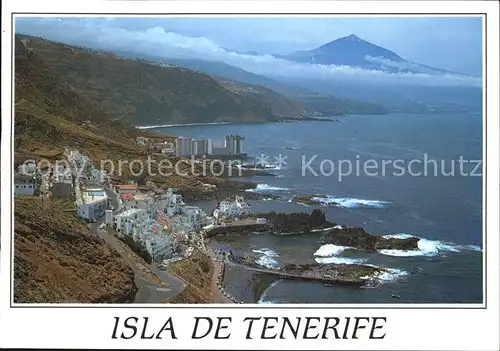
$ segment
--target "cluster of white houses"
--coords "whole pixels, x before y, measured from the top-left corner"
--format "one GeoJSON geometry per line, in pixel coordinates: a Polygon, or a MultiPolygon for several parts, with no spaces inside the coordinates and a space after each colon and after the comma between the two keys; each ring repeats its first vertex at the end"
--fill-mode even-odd
{"type": "Polygon", "coordinates": [[[54,165],[45,165],[43,172],[38,172],[36,160],[27,160],[18,167],[14,175],[14,189],[15,195],[23,196],[35,195],[37,188],[41,195],[49,195],[52,197],[71,197],[75,195],[74,182],[74,177],[72,171],[68,165],[63,163],[57,163],[54,165]]]}
{"type": "Polygon", "coordinates": [[[216,220],[224,218],[239,218],[247,216],[251,213],[251,205],[247,202],[246,202],[244,198],[240,196],[236,196],[235,201],[229,201],[225,200],[220,202],[218,207],[213,211],[213,215],[216,220]]]}
{"type": "Polygon", "coordinates": [[[122,235],[131,235],[133,240],[144,245],[154,260],[161,260],[169,258],[177,251],[180,243],[192,241],[194,236],[199,232],[201,228],[209,223],[210,219],[199,207],[186,205],[183,201],[181,195],[175,193],[174,189],[167,189],[165,194],[157,195],[150,193],[139,193],[130,186],[124,185],[116,185],[115,190],[119,195],[123,210],[115,215],[112,210],[107,210],[105,220],[107,225],[113,228],[122,235]]]}
{"type": "MultiPolygon", "coordinates": [[[[69,162],[65,168],[59,165],[40,175],[35,164],[26,163],[18,169],[15,175],[15,195],[34,195],[38,182],[41,190],[41,195],[75,198],[77,215],[82,218],[94,222],[104,217],[106,225],[112,228],[121,235],[130,236],[145,247],[155,261],[167,259],[176,253],[181,243],[193,244],[203,229],[214,224],[211,217],[198,207],[185,204],[181,195],[171,188],[161,192],[151,191],[147,193],[139,192],[136,184],[113,185],[108,175],[94,166],[88,157],[75,150],[66,149],[65,156],[69,162]]],[[[251,211],[251,206],[241,197],[237,196],[235,201],[222,201],[212,215],[216,221],[229,217],[234,218],[247,216],[251,211]]],[[[243,137],[228,136],[224,145],[227,152],[235,153],[243,150],[243,137]]],[[[219,152],[212,142],[205,141],[205,146],[195,146],[196,150],[206,152],[210,150],[219,152]]],[[[183,138],[178,138],[177,153],[183,150],[183,138]]]]}

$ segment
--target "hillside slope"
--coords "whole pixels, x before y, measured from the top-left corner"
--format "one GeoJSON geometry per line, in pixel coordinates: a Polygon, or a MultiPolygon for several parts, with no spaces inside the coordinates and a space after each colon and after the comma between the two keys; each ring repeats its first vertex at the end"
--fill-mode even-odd
{"type": "Polygon", "coordinates": [[[172,64],[206,73],[214,77],[224,86],[235,93],[240,92],[251,93],[247,95],[258,99],[262,102],[269,105],[276,114],[281,115],[297,116],[298,111],[303,110],[307,114],[339,115],[346,114],[385,114],[385,109],[382,105],[371,102],[369,95],[365,101],[343,98],[329,94],[319,93],[312,87],[306,89],[298,85],[288,84],[259,75],[248,72],[240,68],[221,62],[207,61],[195,59],[165,59],[149,55],[149,59],[161,62],[165,61],[172,64]]]}
{"type": "Polygon", "coordinates": [[[15,56],[15,117],[14,121],[15,129],[15,150],[20,153],[41,152],[53,150],[63,151],[66,146],[76,147],[83,150],[93,158],[98,159],[116,157],[136,156],[138,152],[134,138],[139,134],[137,130],[118,121],[111,121],[99,108],[96,104],[83,96],[72,86],[64,82],[63,78],[54,74],[34,52],[26,48],[16,35],[15,56]]]}
{"type": "Polygon", "coordinates": [[[217,80],[221,83],[220,84],[233,93],[242,97],[249,101],[253,101],[255,105],[262,103],[269,107],[274,115],[278,117],[293,117],[298,118],[305,117],[317,111],[305,104],[288,98],[270,89],[260,85],[254,85],[221,78],[217,80]]]}
{"type": "MultiPolygon", "coordinates": [[[[14,293],[16,302],[78,302],[95,303],[106,302],[113,303],[133,301],[137,290],[134,280],[134,273],[117,251],[90,232],[86,224],[77,217],[72,200],[43,200],[38,197],[15,198],[15,228],[14,232],[15,264],[14,271],[15,281],[14,293]]],[[[52,160],[60,158],[65,147],[75,147],[84,154],[89,155],[98,167],[101,160],[109,160],[114,162],[138,160],[145,162],[148,156],[147,149],[136,145],[135,136],[143,136],[164,140],[172,137],[138,130],[122,122],[110,120],[94,101],[88,98],[59,76],[40,59],[35,51],[28,48],[16,36],[15,69],[15,152],[16,162],[31,158],[35,155],[52,160]]],[[[153,163],[151,169],[152,175],[143,174],[134,178],[141,186],[148,180],[154,180],[160,187],[176,187],[185,195],[193,198],[203,196],[216,196],[217,192],[211,187],[206,188],[204,183],[218,184],[221,190],[226,184],[231,187],[230,181],[207,176],[193,176],[188,165],[182,164],[180,171],[187,175],[175,174],[168,176],[154,175],[158,171],[153,163]]],[[[123,174],[111,176],[123,182],[132,178],[125,167],[123,174]]],[[[178,160],[172,159],[173,165],[178,160]]]]}
{"type": "MultiPolygon", "coordinates": [[[[25,42],[27,47],[33,50],[46,66],[60,76],[64,83],[69,84],[85,98],[99,103],[99,107],[114,120],[123,120],[136,125],[148,125],[172,123],[219,122],[261,122],[272,121],[277,118],[275,111],[281,115],[288,114],[278,110],[271,103],[248,98],[244,95],[236,94],[226,89],[210,76],[184,68],[163,66],[142,60],[121,58],[115,55],[66,45],[23,35],[17,36],[25,42]]],[[[300,114],[301,110],[297,109],[293,114],[300,114]]]]}
{"type": "Polygon", "coordinates": [[[199,71],[214,77],[253,85],[263,86],[292,99],[298,96],[304,96],[318,95],[312,91],[295,86],[282,83],[276,80],[268,78],[264,76],[252,73],[235,66],[227,64],[223,62],[201,60],[199,59],[177,59],[169,58],[151,57],[151,59],[161,62],[165,61],[171,64],[199,71]]]}
{"type": "MultiPolygon", "coordinates": [[[[15,198],[14,259],[14,298],[16,302],[47,302],[118,303],[133,302],[136,291],[133,272],[118,253],[99,239],[76,216],[73,204],[69,202],[42,200],[37,197],[15,198]]],[[[16,157],[33,153],[59,157],[65,146],[79,147],[83,151],[96,157],[133,155],[134,129],[108,119],[94,104],[83,98],[69,86],[65,85],[43,65],[33,52],[25,48],[22,42],[16,39],[15,66],[15,145],[16,157]]]]}
{"type": "Polygon", "coordinates": [[[90,232],[86,225],[77,218],[75,212],[69,213],[63,211],[64,207],[60,204],[46,201],[45,203],[36,198],[15,199],[14,250],[14,301],[20,303],[52,303],[56,302],[77,303],[128,303],[133,302],[137,288],[134,282],[134,274],[117,251],[104,243],[96,236],[90,232]]]}
{"type": "Polygon", "coordinates": [[[164,59],[157,57],[151,56],[148,58],[160,62],[165,61],[169,63],[206,73],[212,76],[222,85],[232,92],[245,94],[250,98],[257,98],[260,102],[270,106],[273,112],[280,116],[300,117],[304,115],[315,115],[320,114],[324,115],[363,114],[386,114],[385,108],[380,104],[370,102],[369,96],[363,101],[345,98],[341,98],[327,94],[315,92],[313,87],[309,87],[313,90],[303,88],[298,85],[288,84],[249,72],[222,62],[217,62],[192,59],[164,59]]]}
{"type": "MultiPolygon", "coordinates": [[[[98,102],[86,97],[79,91],[65,81],[65,77],[59,76],[39,58],[37,52],[26,47],[16,35],[15,79],[16,105],[14,122],[15,128],[15,142],[16,164],[37,155],[54,160],[63,152],[65,147],[74,147],[89,156],[98,166],[102,160],[112,161],[115,166],[115,174],[111,174],[115,180],[125,181],[134,180],[143,185],[150,180],[165,188],[170,187],[178,188],[186,196],[215,196],[216,192],[205,187],[204,183],[216,184],[221,187],[232,186],[231,182],[209,176],[195,176],[188,165],[181,163],[180,168],[186,175],[174,173],[168,176],[159,176],[157,167],[160,161],[152,156],[151,173],[134,176],[131,168],[119,166],[121,161],[129,165],[134,161],[141,161],[144,166],[144,171],[148,170],[148,160],[151,156],[146,148],[137,146],[135,136],[144,136],[162,141],[173,137],[139,130],[119,121],[113,121],[108,118],[107,114],[101,111],[98,102]],[[122,169],[122,174],[116,174],[117,167],[122,169]]],[[[108,170],[109,162],[104,162],[104,167],[108,170]]],[[[178,160],[174,158],[170,161],[175,165],[178,160]]]]}

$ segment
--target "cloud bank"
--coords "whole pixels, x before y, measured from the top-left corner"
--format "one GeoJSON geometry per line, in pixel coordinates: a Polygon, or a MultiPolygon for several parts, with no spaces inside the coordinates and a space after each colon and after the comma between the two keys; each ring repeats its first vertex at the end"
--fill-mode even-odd
{"type": "Polygon", "coordinates": [[[398,84],[405,84],[423,86],[447,86],[482,87],[481,78],[464,76],[434,71],[410,62],[403,64],[386,60],[380,58],[364,57],[367,61],[378,64],[382,67],[395,67],[401,70],[420,68],[418,73],[401,72],[391,73],[385,71],[364,69],[350,66],[322,65],[306,63],[298,63],[276,58],[271,55],[252,55],[239,53],[227,50],[209,39],[204,37],[192,37],[173,32],[165,31],[164,27],[156,26],[143,29],[128,29],[114,24],[112,19],[94,18],[17,18],[16,23],[16,32],[36,36],[73,45],[79,45],[97,49],[110,51],[119,50],[134,53],[142,53],[167,58],[191,58],[223,62],[256,74],[267,76],[277,77],[340,82],[344,81],[355,82],[398,84]]]}

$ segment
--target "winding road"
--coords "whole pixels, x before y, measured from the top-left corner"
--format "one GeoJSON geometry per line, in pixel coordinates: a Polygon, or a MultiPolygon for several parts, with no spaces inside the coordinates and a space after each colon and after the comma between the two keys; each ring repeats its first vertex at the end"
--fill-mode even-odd
{"type": "MultiPolygon", "coordinates": [[[[130,249],[121,241],[117,238],[109,234],[106,229],[100,229],[100,225],[104,223],[104,218],[101,218],[95,223],[90,224],[90,230],[101,238],[108,244],[117,250],[134,272],[135,282],[139,290],[136,295],[134,303],[163,303],[182,292],[186,286],[186,283],[180,279],[171,275],[164,271],[160,270],[153,264],[147,264],[130,253],[130,249]],[[157,281],[152,277],[153,275],[157,277],[157,281]]],[[[117,214],[121,211],[121,205],[117,194],[109,189],[105,189],[106,193],[111,200],[112,206],[114,206],[114,213],[117,214]]]]}

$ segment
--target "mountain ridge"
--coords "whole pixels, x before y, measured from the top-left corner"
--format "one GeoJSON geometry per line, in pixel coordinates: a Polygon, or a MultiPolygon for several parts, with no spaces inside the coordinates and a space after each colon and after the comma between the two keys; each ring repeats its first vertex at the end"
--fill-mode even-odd
{"type": "MultiPolygon", "coordinates": [[[[84,97],[99,103],[99,107],[114,120],[123,120],[134,125],[146,125],[170,123],[227,122],[267,122],[278,121],[280,116],[288,114],[292,117],[301,117],[304,109],[297,104],[296,108],[276,112],[277,108],[270,99],[259,99],[254,96],[250,98],[244,94],[238,94],[225,88],[209,75],[181,67],[161,66],[137,59],[120,58],[117,54],[68,45],[30,36],[20,35],[19,38],[25,40],[30,50],[34,50],[45,65],[61,77],[62,83],[70,85],[84,97]]],[[[281,99],[286,100],[285,96],[276,96],[281,99]]]]}
{"type": "Polygon", "coordinates": [[[336,39],[313,49],[302,51],[296,51],[286,55],[275,55],[275,57],[296,62],[318,64],[356,67],[373,70],[379,70],[394,73],[402,72],[405,73],[414,73],[451,74],[464,75],[464,74],[443,69],[429,66],[406,60],[396,53],[379,45],[374,44],[355,35],[355,33],[347,36],[336,39]]]}

